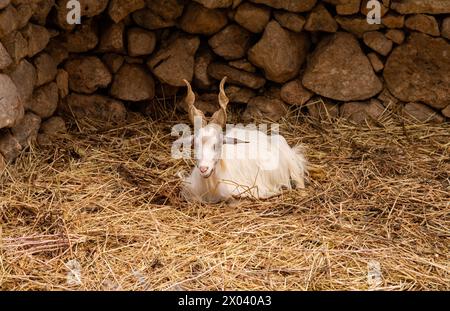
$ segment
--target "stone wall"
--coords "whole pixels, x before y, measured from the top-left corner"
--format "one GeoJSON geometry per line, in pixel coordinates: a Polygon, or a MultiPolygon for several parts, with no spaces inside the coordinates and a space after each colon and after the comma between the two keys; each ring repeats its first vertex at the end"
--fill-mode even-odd
{"type": "Polygon", "coordinates": [[[386,111],[393,111],[415,121],[440,123],[450,119],[450,0],[382,0],[382,24],[369,24],[366,19],[368,0],[81,0],[82,25],[67,24],[67,0],[0,0],[0,164],[12,160],[37,137],[40,144],[47,144],[56,133],[65,131],[64,121],[59,115],[66,113],[120,122],[126,119],[128,103],[151,107],[157,98],[184,94],[182,78],[191,81],[198,94],[197,105],[208,112],[215,111],[218,79],[228,75],[227,93],[232,103],[244,105],[243,122],[262,117],[276,121],[293,105],[304,106],[313,117],[344,117],[358,123],[380,118],[386,111]]]}

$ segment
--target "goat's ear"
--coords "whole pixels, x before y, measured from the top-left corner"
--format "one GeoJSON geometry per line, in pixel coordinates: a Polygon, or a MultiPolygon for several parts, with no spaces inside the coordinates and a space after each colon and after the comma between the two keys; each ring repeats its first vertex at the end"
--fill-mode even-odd
{"type": "Polygon", "coordinates": [[[201,118],[202,127],[206,126],[207,122],[204,114],[201,110],[197,109],[194,105],[195,101],[195,95],[190,84],[187,80],[183,79],[183,82],[186,84],[187,88],[187,92],[186,96],[184,100],[187,106],[189,117],[190,120],[193,125],[195,125],[195,119],[197,118],[201,118]]]}
{"type": "Polygon", "coordinates": [[[241,140],[237,138],[231,137],[226,137],[226,135],[223,139],[223,144],[234,144],[249,143],[249,142],[241,140]]]}

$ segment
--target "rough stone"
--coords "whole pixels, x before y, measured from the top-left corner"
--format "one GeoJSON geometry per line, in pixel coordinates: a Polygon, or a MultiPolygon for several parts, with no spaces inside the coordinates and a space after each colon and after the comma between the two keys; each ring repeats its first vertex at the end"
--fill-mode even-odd
{"type": "Polygon", "coordinates": [[[309,11],[315,6],[316,2],[316,0],[301,0],[303,1],[295,0],[250,0],[250,1],[255,3],[262,4],[272,7],[276,9],[284,9],[284,10],[298,13],[301,12],[305,12],[309,11]]]}
{"type": "Polygon", "coordinates": [[[139,56],[150,55],[154,51],[156,44],[156,37],[155,33],[150,31],[135,27],[128,30],[128,54],[133,57],[139,56]]]}
{"type": "Polygon", "coordinates": [[[337,31],[338,25],[333,17],[323,5],[319,4],[310,12],[306,21],[305,28],[308,31],[315,31],[332,32],[332,33],[337,31]]]}
{"type": "Polygon", "coordinates": [[[225,93],[226,93],[231,103],[233,103],[248,104],[251,99],[256,96],[256,95],[255,91],[251,90],[251,89],[234,85],[228,85],[225,89],[225,93]]]}
{"type": "Polygon", "coordinates": [[[274,98],[265,96],[258,96],[251,99],[248,104],[247,107],[242,116],[244,121],[248,121],[267,120],[272,122],[276,122],[286,115],[287,111],[286,105],[279,99],[274,98]]]}
{"type": "Polygon", "coordinates": [[[265,79],[255,74],[244,71],[239,70],[225,64],[217,63],[211,63],[208,67],[208,74],[212,77],[217,80],[221,80],[222,78],[226,76],[228,77],[227,82],[231,84],[235,84],[248,87],[254,89],[258,89],[262,87],[265,83],[265,79]]]}
{"type": "Polygon", "coordinates": [[[23,105],[20,96],[20,94],[17,89],[16,86],[9,76],[4,74],[0,74],[0,129],[6,127],[11,127],[15,125],[18,119],[22,118],[24,111],[23,105]]]}
{"type": "Polygon", "coordinates": [[[41,123],[41,118],[33,113],[29,112],[24,115],[24,116],[16,126],[11,129],[11,133],[20,145],[24,148],[28,147],[34,140],[35,142],[41,123]]]}
{"type": "Polygon", "coordinates": [[[111,0],[109,6],[108,11],[109,15],[114,22],[117,23],[124,19],[127,16],[133,12],[137,10],[141,9],[145,7],[145,1],[143,0],[111,0]]]}
{"type": "Polygon", "coordinates": [[[221,10],[215,10],[206,8],[203,6],[194,2],[190,2],[185,9],[184,13],[181,18],[180,22],[180,26],[183,31],[193,34],[197,34],[210,35],[216,33],[226,26],[228,20],[226,12],[221,10]]]}
{"type": "Polygon", "coordinates": [[[87,56],[67,61],[64,68],[69,74],[69,87],[72,91],[90,94],[94,92],[99,88],[107,87],[110,84],[112,77],[108,69],[97,56],[87,56]]]}
{"type": "Polygon", "coordinates": [[[434,36],[439,36],[440,32],[438,24],[435,18],[435,17],[429,15],[421,14],[418,14],[410,16],[406,19],[405,24],[406,28],[411,29],[409,30],[417,31],[434,36]]]}
{"type": "Polygon", "coordinates": [[[90,21],[82,23],[74,32],[69,33],[64,36],[65,46],[69,52],[74,53],[81,53],[89,51],[93,49],[98,45],[99,39],[97,33],[97,28],[91,19],[90,21]]]}
{"type": "Polygon", "coordinates": [[[359,124],[362,124],[376,120],[379,120],[382,116],[385,110],[384,107],[378,99],[372,99],[366,102],[348,102],[343,104],[340,108],[340,112],[341,116],[347,119],[352,122],[359,124]]]}
{"type": "Polygon", "coordinates": [[[379,93],[382,89],[382,83],[375,74],[369,60],[363,53],[355,37],[347,33],[338,32],[321,41],[314,52],[309,59],[308,64],[302,82],[305,87],[317,94],[340,101],[354,101],[367,99],[379,93]]]}
{"type": "Polygon", "coordinates": [[[43,52],[34,58],[33,62],[36,69],[36,75],[37,77],[36,82],[36,86],[40,86],[54,80],[56,76],[57,72],[57,65],[49,54],[43,52]]]}
{"type": "Polygon", "coordinates": [[[313,118],[320,120],[323,119],[323,120],[327,120],[334,119],[339,117],[339,106],[340,105],[331,103],[326,100],[322,99],[315,99],[317,98],[309,100],[306,104],[306,106],[308,110],[309,115],[313,118]]]}
{"type": "Polygon", "coordinates": [[[166,47],[164,47],[154,54],[147,63],[147,64],[154,74],[161,82],[180,87],[185,85],[182,80],[185,79],[189,81],[192,81],[194,69],[194,56],[200,44],[200,40],[198,37],[186,36],[179,36],[166,47]]]}
{"type": "Polygon", "coordinates": [[[341,26],[341,28],[349,32],[354,34],[358,37],[362,37],[365,32],[371,31],[375,31],[383,27],[383,25],[373,24],[368,24],[366,18],[361,18],[341,16],[337,16],[336,19],[337,23],[341,26]]]}
{"type": "Polygon", "coordinates": [[[395,43],[399,45],[403,44],[403,43],[405,39],[405,32],[399,29],[390,29],[386,32],[385,36],[389,39],[395,43]]]}
{"type": "Polygon", "coordinates": [[[55,80],[58,88],[58,94],[61,99],[65,97],[69,94],[69,76],[67,72],[63,69],[58,69],[57,75],[55,80]]]}
{"type": "Polygon", "coordinates": [[[155,91],[155,86],[153,78],[150,73],[145,70],[141,65],[124,64],[115,75],[110,91],[112,96],[122,100],[133,101],[141,101],[151,99],[154,97],[155,91]]]}
{"type": "Polygon", "coordinates": [[[445,38],[446,38],[450,40],[450,17],[448,17],[443,20],[441,28],[441,35],[445,38]]]}
{"type": "Polygon", "coordinates": [[[406,104],[403,109],[403,116],[407,119],[413,122],[425,123],[431,123],[438,124],[444,122],[444,117],[434,110],[427,106],[423,104],[415,102],[411,102],[406,104]]]}
{"type": "Polygon", "coordinates": [[[306,22],[306,19],[302,16],[298,14],[290,12],[284,11],[278,11],[274,12],[274,18],[278,21],[281,26],[292,31],[297,32],[301,32],[303,29],[306,22]]]}
{"type": "Polygon", "coordinates": [[[4,160],[7,162],[11,162],[16,158],[18,157],[22,149],[21,145],[20,144],[14,136],[8,131],[8,132],[1,134],[0,135],[0,152],[3,156],[4,160]]]}
{"type": "Polygon", "coordinates": [[[448,0],[403,0],[401,1],[393,1],[391,5],[391,9],[395,10],[401,14],[414,14],[418,13],[431,14],[446,14],[450,13],[450,8],[448,0]]]}
{"type": "Polygon", "coordinates": [[[33,93],[34,88],[36,84],[37,76],[35,67],[26,60],[24,59],[19,62],[19,63],[9,74],[11,78],[16,86],[22,101],[27,109],[27,102],[31,97],[33,93]]]}
{"type": "Polygon", "coordinates": [[[305,88],[304,88],[300,79],[295,79],[283,85],[281,89],[280,95],[282,100],[286,103],[290,105],[297,105],[301,106],[305,104],[314,94],[305,88]]]}
{"type": "Polygon", "coordinates": [[[291,32],[283,28],[275,21],[271,21],[267,26],[260,41],[251,48],[248,53],[248,59],[256,66],[264,70],[265,75],[267,79],[279,83],[283,83],[293,78],[299,74],[300,68],[306,58],[309,46],[309,40],[305,34],[299,34],[291,32]]]}
{"type": "Polygon", "coordinates": [[[30,110],[37,114],[42,118],[47,118],[53,115],[57,107],[58,103],[58,88],[56,83],[52,82],[45,85],[41,87],[36,89],[33,95],[31,102],[30,110]]]}
{"type": "Polygon", "coordinates": [[[250,33],[245,29],[237,25],[232,24],[226,27],[217,33],[208,40],[209,45],[216,54],[228,60],[237,59],[241,58],[245,56],[250,45],[250,33]]]}
{"type": "Polygon", "coordinates": [[[380,72],[384,69],[384,65],[383,62],[378,55],[379,54],[373,53],[369,53],[367,56],[369,59],[373,68],[376,73],[380,72]]]}
{"type": "Polygon", "coordinates": [[[237,9],[234,19],[237,23],[251,32],[258,33],[262,32],[268,23],[270,19],[270,10],[266,7],[261,6],[252,4],[248,2],[243,2],[237,9]]]}
{"type": "Polygon", "coordinates": [[[450,44],[441,38],[433,38],[421,33],[412,33],[406,43],[398,47],[392,52],[385,65],[384,74],[384,78],[389,89],[394,96],[405,102],[423,102],[437,109],[441,109],[450,104],[450,63],[450,44]]]}
{"type": "Polygon", "coordinates": [[[64,134],[68,131],[67,130],[66,124],[63,118],[58,116],[54,116],[43,122],[42,123],[39,131],[50,136],[55,136],[60,134],[64,134]]]}
{"type": "Polygon", "coordinates": [[[366,32],[363,36],[363,40],[365,44],[373,50],[384,56],[387,56],[390,52],[391,51],[393,46],[393,42],[391,40],[387,39],[383,33],[376,31],[372,31],[370,32],[366,32]]]}
{"type": "Polygon", "coordinates": [[[132,14],[132,17],[136,24],[146,29],[151,30],[155,30],[175,26],[176,23],[174,19],[167,19],[167,20],[162,17],[158,15],[153,11],[149,9],[145,8],[137,11],[132,14]]]}
{"type": "Polygon", "coordinates": [[[195,58],[194,73],[194,82],[197,87],[206,89],[210,87],[214,83],[209,76],[207,72],[208,67],[213,60],[214,57],[212,53],[209,49],[203,49],[198,52],[195,58]]]}
{"type": "Polygon", "coordinates": [[[1,42],[0,43],[0,70],[3,70],[8,67],[12,63],[12,59],[8,52],[1,42]]]}
{"type": "Polygon", "coordinates": [[[108,121],[118,123],[122,123],[126,120],[127,112],[125,107],[122,102],[99,94],[89,95],[72,93],[61,102],[61,111],[69,115],[79,118],[88,118],[98,120],[108,121]]]}
{"type": "Polygon", "coordinates": [[[120,22],[118,23],[114,23],[109,25],[102,33],[99,44],[98,51],[104,53],[108,52],[113,53],[122,53],[125,51],[124,40],[124,33],[125,27],[124,23],[120,22]]]}

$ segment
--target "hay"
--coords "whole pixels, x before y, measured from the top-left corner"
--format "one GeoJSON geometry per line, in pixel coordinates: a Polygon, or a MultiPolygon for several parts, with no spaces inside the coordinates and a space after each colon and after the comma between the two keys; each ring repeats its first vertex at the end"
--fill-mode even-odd
{"type": "Polygon", "coordinates": [[[224,204],[208,205],[184,203],[180,198],[178,172],[190,169],[191,162],[170,158],[170,146],[174,139],[170,134],[171,126],[179,122],[171,110],[165,113],[161,110],[154,122],[135,115],[131,124],[98,131],[92,122],[77,120],[69,134],[59,138],[51,148],[35,148],[25,153],[1,176],[0,201],[0,290],[116,290],[339,290],[371,289],[398,290],[448,290],[450,282],[449,248],[450,228],[450,125],[410,125],[390,120],[377,127],[355,126],[343,121],[321,122],[310,120],[295,111],[282,123],[282,132],[291,144],[304,143],[311,166],[311,176],[306,190],[296,190],[266,201],[248,200],[229,205],[224,204]]]}

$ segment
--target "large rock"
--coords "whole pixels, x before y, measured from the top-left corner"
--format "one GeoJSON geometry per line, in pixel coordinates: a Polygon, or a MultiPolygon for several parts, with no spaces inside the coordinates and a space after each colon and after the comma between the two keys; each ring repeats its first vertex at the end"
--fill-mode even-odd
{"type": "Polygon", "coordinates": [[[434,36],[439,36],[440,32],[437,20],[433,16],[422,14],[417,14],[411,16],[407,18],[405,24],[406,28],[411,29],[409,30],[417,31],[434,36]]]}
{"type": "Polygon", "coordinates": [[[256,96],[255,91],[252,90],[248,88],[236,86],[237,85],[229,85],[225,88],[225,92],[231,103],[235,103],[248,104],[251,99],[256,96]]]}
{"type": "Polygon", "coordinates": [[[11,33],[15,30],[16,30],[18,26],[17,11],[15,7],[11,5],[0,11],[0,38],[1,38],[11,33]]]}
{"type": "Polygon", "coordinates": [[[3,38],[2,39],[2,43],[15,63],[17,63],[22,59],[28,55],[28,43],[27,41],[19,31],[16,31],[11,33],[3,38]]]}
{"type": "Polygon", "coordinates": [[[391,51],[393,46],[393,42],[387,38],[386,37],[383,33],[376,31],[372,31],[370,32],[366,32],[363,36],[363,40],[366,45],[375,51],[384,56],[387,56],[390,52],[391,51]]]}
{"type": "Polygon", "coordinates": [[[143,0],[111,0],[109,5],[108,12],[112,20],[116,23],[117,23],[133,12],[137,10],[141,9],[145,7],[145,1],[143,0]]]}
{"type": "Polygon", "coordinates": [[[208,74],[207,70],[209,65],[210,65],[214,58],[212,52],[208,49],[201,49],[196,55],[195,59],[194,72],[194,82],[196,86],[202,88],[207,89],[214,83],[208,74]]]}
{"type": "Polygon", "coordinates": [[[383,25],[375,24],[371,24],[367,23],[367,18],[357,17],[337,16],[336,19],[337,23],[341,26],[341,28],[349,32],[354,34],[358,37],[362,37],[365,32],[378,30],[379,29],[383,27],[383,25]]]}
{"type": "Polygon", "coordinates": [[[51,81],[53,81],[56,76],[57,72],[57,65],[54,61],[52,57],[47,53],[43,52],[36,56],[33,62],[36,69],[36,73],[37,77],[36,82],[36,86],[40,86],[45,84],[51,81]]]}
{"type": "Polygon", "coordinates": [[[308,90],[304,88],[300,79],[295,79],[283,85],[280,93],[281,99],[285,102],[290,105],[298,105],[300,106],[305,104],[314,94],[308,90]]]}
{"type": "Polygon", "coordinates": [[[344,103],[340,108],[340,112],[341,116],[355,123],[360,124],[373,121],[378,121],[382,116],[385,110],[384,106],[383,106],[379,100],[375,99],[371,99],[370,101],[364,102],[352,102],[344,103]]]}
{"type": "Polygon", "coordinates": [[[24,116],[16,126],[11,129],[12,134],[19,144],[24,148],[28,147],[36,138],[41,124],[41,118],[33,113],[29,112],[24,115],[24,116]]]}
{"type": "Polygon", "coordinates": [[[338,28],[338,25],[334,18],[322,4],[318,4],[309,14],[305,26],[305,30],[310,31],[336,32],[338,28]]]}
{"type": "Polygon", "coordinates": [[[105,121],[111,121],[121,123],[126,120],[127,112],[125,107],[121,101],[97,94],[92,95],[88,95],[72,93],[61,102],[61,111],[71,116],[74,116],[78,118],[86,118],[97,119],[105,121]]]}
{"type": "Polygon", "coordinates": [[[233,24],[226,27],[222,30],[210,38],[208,42],[214,52],[218,55],[228,60],[237,59],[241,58],[245,56],[250,45],[250,33],[245,29],[237,25],[233,24]]]}
{"type": "Polygon", "coordinates": [[[129,64],[124,64],[114,77],[111,87],[111,95],[119,99],[130,101],[139,101],[151,99],[154,97],[155,89],[153,76],[139,65],[129,64]]]}
{"type": "Polygon", "coordinates": [[[248,55],[248,59],[256,66],[263,69],[265,74],[266,78],[274,82],[283,83],[293,78],[299,74],[300,68],[306,58],[309,46],[308,37],[304,34],[297,34],[283,28],[275,21],[271,21],[267,26],[260,41],[249,50],[248,55]]]}
{"type": "Polygon", "coordinates": [[[180,26],[183,31],[194,34],[212,35],[222,29],[227,23],[227,16],[226,12],[221,10],[215,9],[208,9],[201,5],[194,2],[191,2],[186,8],[182,17],[180,21],[180,26]]]}
{"type": "Polygon", "coordinates": [[[224,8],[232,6],[234,0],[193,0],[195,1],[210,9],[220,8],[224,8]]]}
{"type": "Polygon", "coordinates": [[[296,12],[306,12],[311,10],[314,6],[316,4],[316,0],[262,0],[249,0],[252,2],[262,4],[278,9],[283,9],[287,11],[296,12]]]}
{"type": "Polygon", "coordinates": [[[0,9],[4,9],[6,7],[10,4],[10,0],[0,0],[0,9]]]}
{"type": "Polygon", "coordinates": [[[183,12],[184,6],[183,1],[177,0],[147,0],[146,5],[151,11],[162,19],[167,20],[174,20],[181,16],[183,12]]]}
{"type": "Polygon", "coordinates": [[[12,63],[12,59],[8,52],[1,42],[0,43],[0,70],[2,70],[8,67],[12,63]]]}
{"type": "Polygon", "coordinates": [[[315,119],[322,120],[320,119],[328,120],[338,118],[340,113],[338,104],[330,102],[321,98],[314,98],[310,100],[304,105],[307,107],[310,116],[315,119]]]}
{"type": "Polygon", "coordinates": [[[444,116],[448,118],[450,118],[450,105],[448,106],[441,111],[444,116]]]}
{"type": "Polygon", "coordinates": [[[267,120],[272,122],[276,122],[280,119],[287,114],[287,108],[285,104],[279,99],[271,97],[265,96],[258,96],[251,99],[248,104],[247,107],[242,116],[244,121],[250,121],[267,120]]]}
{"type": "Polygon", "coordinates": [[[133,12],[132,17],[136,24],[140,26],[149,30],[153,30],[165,28],[174,26],[176,23],[174,19],[166,19],[156,14],[153,10],[146,8],[133,12]]]}
{"type": "Polygon", "coordinates": [[[32,57],[42,51],[46,47],[49,42],[50,38],[50,33],[45,27],[29,23],[26,27],[21,30],[21,32],[24,38],[28,43],[28,47],[27,56],[32,57]]]}
{"type": "Polygon", "coordinates": [[[18,119],[22,118],[24,111],[23,105],[20,96],[20,94],[17,89],[16,86],[9,76],[0,73],[0,129],[6,127],[10,127],[15,125],[18,119]]]}
{"type": "Polygon", "coordinates": [[[63,118],[58,116],[54,116],[43,122],[42,123],[40,130],[43,133],[52,136],[65,133],[67,132],[67,128],[65,122],[63,118]]]}
{"type": "Polygon", "coordinates": [[[247,2],[243,2],[237,9],[234,18],[234,20],[243,27],[250,31],[254,33],[259,33],[263,31],[270,19],[270,9],[266,7],[252,4],[247,2]]]}
{"type": "Polygon", "coordinates": [[[88,56],[66,61],[65,68],[69,75],[69,85],[70,89],[76,92],[91,94],[101,87],[105,87],[109,85],[112,79],[111,73],[98,57],[92,56],[88,56]]]}
{"type": "Polygon", "coordinates": [[[226,76],[228,77],[227,82],[231,84],[235,84],[248,87],[254,89],[258,89],[265,85],[265,79],[258,76],[258,75],[244,71],[242,71],[227,65],[219,63],[211,63],[208,67],[208,74],[212,77],[217,80],[221,80],[222,78],[226,76]]]}
{"type": "Polygon", "coordinates": [[[448,17],[443,20],[441,28],[441,35],[446,38],[450,40],[450,17],[448,17]]]}
{"type": "Polygon", "coordinates": [[[167,47],[163,47],[149,60],[147,64],[155,76],[162,82],[175,86],[184,86],[183,78],[189,81],[192,81],[194,69],[194,56],[200,44],[200,40],[198,37],[186,36],[180,36],[171,41],[167,47]]]}
{"type": "Polygon", "coordinates": [[[433,38],[421,33],[412,33],[406,44],[398,47],[392,52],[385,65],[384,76],[387,85],[391,93],[396,97],[405,102],[423,102],[437,109],[441,109],[450,104],[450,44],[443,39],[439,38],[433,38]]]}
{"type": "Polygon", "coordinates": [[[0,133],[0,154],[2,154],[4,159],[6,162],[10,162],[14,160],[20,153],[22,149],[22,147],[15,137],[8,131],[4,133],[0,133]]]}
{"type": "Polygon", "coordinates": [[[382,89],[382,83],[375,74],[368,58],[364,55],[358,42],[351,34],[339,32],[330,36],[319,43],[314,52],[309,59],[302,82],[305,87],[320,95],[337,100],[344,101],[354,101],[367,99],[379,93],[382,89]]]}
{"type": "Polygon", "coordinates": [[[26,60],[24,59],[9,73],[11,78],[15,84],[22,100],[25,106],[31,97],[37,80],[36,71],[35,67],[26,60]]]}
{"type": "Polygon", "coordinates": [[[123,53],[125,51],[124,40],[124,33],[125,27],[124,23],[121,22],[117,23],[113,23],[109,25],[102,32],[98,49],[99,52],[123,53]]]}
{"type": "Polygon", "coordinates": [[[150,55],[154,51],[156,44],[156,37],[155,33],[141,28],[136,27],[128,29],[128,54],[133,57],[139,56],[150,55]]]}
{"type": "Polygon", "coordinates": [[[450,6],[448,0],[404,0],[400,1],[392,1],[391,8],[402,14],[426,13],[431,14],[443,14],[450,13],[450,6]]]}
{"type": "Polygon", "coordinates": [[[37,114],[42,118],[47,118],[53,115],[57,107],[58,103],[58,88],[56,83],[52,82],[45,85],[35,90],[33,97],[31,101],[30,110],[37,114]]]}
{"type": "Polygon", "coordinates": [[[97,28],[94,24],[92,20],[84,22],[73,32],[65,34],[64,38],[65,44],[66,49],[67,48],[68,52],[75,53],[79,53],[86,52],[93,49],[97,46],[99,40],[97,33],[97,28]]]}
{"type": "Polygon", "coordinates": [[[419,103],[411,102],[413,103],[408,103],[404,106],[403,111],[403,116],[407,119],[413,122],[426,123],[424,122],[438,124],[444,122],[443,116],[429,107],[423,104],[419,103]]]}
{"type": "Polygon", "coordinates": [[[305,18],[302,16],[298,14],[281,10],[279,11],[274,12],[274,16],[276,20],[280,23],[280,25],[287,29],[297,32],[301,32],[303,29],[306,22],[305,18]]]}

